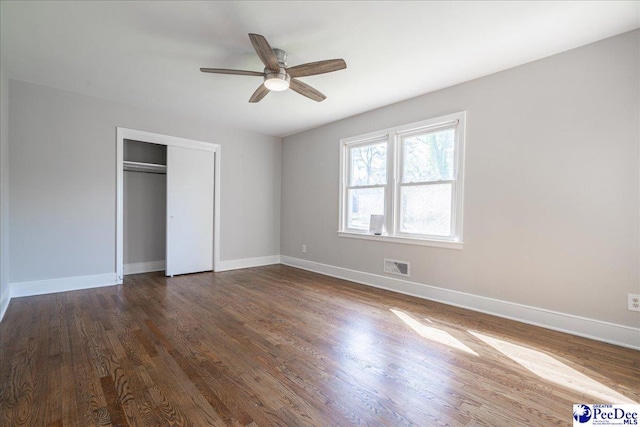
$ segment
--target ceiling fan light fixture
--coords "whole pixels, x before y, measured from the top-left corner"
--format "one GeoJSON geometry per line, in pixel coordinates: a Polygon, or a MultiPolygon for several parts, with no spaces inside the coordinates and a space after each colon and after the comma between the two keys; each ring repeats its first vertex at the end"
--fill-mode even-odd
{"type": "Polygon", "coordinates": [[[290,77],[282,67],[278,72],[274,72],[269,70],[265,70],[264,86],[271,91],[284,91],[288,89],[290,85],[290,77]]]}
{"type": "Polygon", "coordinates": [[[286,61],[287,55],[284,50],[271,47],[264,36],[257,34],[250,33],[249,37],[256,53],[265,67],[263,72],[215,68],[200,68],[201,72],[221,74],[226,74],[252,76],[263,76],[263,82],[255,91],[249,99],[249,103],[256,103],[263,99],[270,91],[285,91],[290,88],[295,92],[317,102],[323,101],[327,97],[311,86],[297,79],[299,77],[311,76],[346,69],[346,62],[342,59],[334,59],[318,61],[302,64],[289,68],[286,61]]]}

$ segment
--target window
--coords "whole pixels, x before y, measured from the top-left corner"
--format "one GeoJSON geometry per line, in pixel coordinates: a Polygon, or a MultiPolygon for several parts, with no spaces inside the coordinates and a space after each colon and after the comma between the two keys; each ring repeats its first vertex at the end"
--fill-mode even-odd
{"type": "Polygon", "coordinates": [[[461,112],[408,125],[341,140],[341,165],[340,236],[460,248],[462,243],[463,168],[465,113],[461,112]],[[382,235],[378,236],[369,231],[371,215],[382,215],[384,219],[384,229],[382,235]]]}
{"type": "Polygon", "coordinates": [[[350,145],[348,151],[349,175],[347,189],[347,228],[357,230],[367,231],[369,227],[370,216],[374,214],[383,215],[385,210],[385,189],[387,185],[387,139],[350,145]]]}

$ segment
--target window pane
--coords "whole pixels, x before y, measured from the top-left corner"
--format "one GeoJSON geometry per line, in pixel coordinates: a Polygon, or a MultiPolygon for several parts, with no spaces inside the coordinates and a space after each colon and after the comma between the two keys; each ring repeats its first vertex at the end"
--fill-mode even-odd
{"type": "Polygon", "coordinates": [[[369,231],[370,215],[375,214],[380,215],[384,214],[384,188],[369,188],[365,189],[352,189],[348,190],[347,199],[348,208],[347,215],[347,228],[365,230],[369,231]]]}
{"type": "Polygon", "coordinates": [[[449,183],[445,184],[441,184],[418,186],[407,186],[401,187],[401,199],[400,228],[401,232],[407,233],[444,236],[449,236],[451,233],[451,206],[452,184],[449,183]]]}
{"type": "Polygon", "coordinates": [[[387,142],[372,144],[373,145],[359,146],[350,148],[350,176],[349,185],[353,186],[360,185],[382,185],[386,184],[387,142]]]}
{"type": "Polygon", "coordinates": [[[440,131],[409,136],[402,138],[402,149],[403,161],[402,182],[406,183],[411,182],[422,182],[444,180],[453,180],[454,136],[454,129],[447,129],[440,131]]]}

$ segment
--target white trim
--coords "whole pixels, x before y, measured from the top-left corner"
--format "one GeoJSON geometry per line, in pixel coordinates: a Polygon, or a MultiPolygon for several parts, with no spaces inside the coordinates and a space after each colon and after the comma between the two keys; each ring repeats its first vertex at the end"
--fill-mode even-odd
{"type": "Polygon", "coordinates": [[[220,219],[221,157],[221,146],[217,144],[137,130],[120,127],[116,127],[116,234],[116,267],[117,283],[121,284],[124,276],[123,243],[124,238],[123,213],[124,204],[123,199],[123,185],[124,177],[123,173],[124,163],[123,155],[124,151],[124,140],[128,139],[170,146],[211,151],[215,153],[214,177],[214,189],[213,266],[214,271],[220,271],[220,219]]]}
{"type": "Polygon", "coordinates": [[[631,327],[598,320],[500,300],[403,280],[314,262],[286,256],[280,256],[282,264],[383,289],[489,314],[521,322],[620,346],[640,350],[640,328],[631,327]]]}
{"type": "Polygon", "coordinates": [[[0,322],[1,322],[5,315],[11,299],[10,287],[11,288],[10,284],[7,284],[5,291],[1,297],[0,295],[0,322]]]}
{"type": "MultiPolygon", "coordinates": [[[[420,125],[426,122],[419,122],[395,128],[394,129],[398,136],[411,136],[426,133],[437,132],[444,129],[454,129],[459,123],[459,119],[455,119],[448,122],[443,122],[439,117],[425,121],[433,124],[422,126],[420,125]]],[[[454,117],[456,113],[445,116],[446,117],[454,117]]]]}
{"type": "Polygon", "coordinates": [[[340,140],[342,145],[347,145],[355,147],[366,145],[373,144],[377,142],[387,142],[390,135],[390,129],[376,131],[365,134],[344,138],[340,140]]]}
{"type": "Polygon", "coordinates": [[[152,272],[161,271],[165,271],[165,260],[155,261],[124,264],[124,275],[152,272]]]}
{"type": "MultiPolygon", "coordinates": [[[[2,305],[0,309],[0,321],[3,319],[9,305],[10,299],[24,297],[69,291],[89,289],[122,284],[115,272],[96,275],[71,277],[25,282],[20,282],[8,284],[7,289],[2,297],[2,305]]],[[[223,261],[219,261],[220,271],[224,271],[282,263],[279,255],[223,261]]],[[[124,271],[129,274],[164,270],[165,261],[156,261],[154,262],[134,263],[124,265],[124,271]]]]}
{"type": "Polygon", "coordinates": [[[343,237],[359,239],[370,240],[393,243],[400,243],[413,245],[437,247],[462,250],[465,242],[438,240],[420,238],[415,238],[404,236],[397,236],[377,235],[344,231],[337,232],[339,237],[343,237]]]}
{"type": "Polygon", "coordinates": [[[215,271],[226,271],[247,268],[269,265],[277,264],[281,263],[280,255],[274,255],[270,256],[240,259],[220,261],[220,267],[215,271]]]}
{"type": "Polygon", "coordinates": [[[117,280],[118,284],[122,284],[124,275],[124,254],[123,250],[124,232],[124,203],[123,199],[124,195],[124,140],[127,135],[124,128],[117,127],[116,130],[116,260],[115,260],[117,280]]]}
{"type": "Polygon", "coordinates": [[[108,273],[96,275],[71,277],[15,283],[10,284],[10,299],[22,297],[54,293],[116,285],[117,283],[117,277],[115,273],[108,273]]]}
{"type": "Polygon", "coordinates": [[[213,250],[213,268],[215,272],[220,271],[220,225],[221,195],[221,151],[222,147],[216,144],[214,174],[214,226],[213,231],[214,235],[213,250]]]}
{"type": "Polygon", "coordinates": [[[157,144],[164,145],[168,145],[186,148],[198,149],[208,151],[217,151],[217,144],[167,135],[159,134],[150,132],[118,127],[117,129],[121,131],[124,139],[128,139],[133,140],[157,144]]]}

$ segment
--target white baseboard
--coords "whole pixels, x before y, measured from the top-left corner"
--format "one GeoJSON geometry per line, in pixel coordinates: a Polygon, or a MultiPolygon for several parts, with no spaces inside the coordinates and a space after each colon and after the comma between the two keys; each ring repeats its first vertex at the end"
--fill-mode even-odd
{"type": "Polygon", "coordinates": [[[115,285],[117,284],[117,277],[116,273],[103,274],[86,276],[81,276],[53,279],[26,282],[10,283],[10,299],[14,298],[30,296],[53,293],[62,292],[115,285]]]}
{"type": "Polygon", "coordinates": [[[261,257],[240,259],[223,261],[219,261],[219,267],[217,271],[225,271],[239,269],[262,266],[266,265],[279,264],[281,263],[281,257],[278,255],[274,255],[268,256],[261,257]]]}
{"type": "MultiPolygon", "coordinates": [[[[114,285],[118,284],[116,273],[109,273],[105,274],[62,278],[25,282],[12,283],[9,285],[8,298],[2,300],[2,310],[0,314],[4,315],[4,311],[8,305],[11,298],[30,296],[100,287],[114,285]]],[[[220,269],[217,271],[222,271],[276,264],[280,264],[280,255],[260,257],[225,261],[220,261],[220,269]]],[[[125,274],[134,274],[138,273],[164,270],[165,266],[164,260],[155,262],[135,263],[125,265],[125,274]]]]}
{"type": "Polygon", "coordinates": [[[539,308],[432,286],[396,278],[389,277],[342,268],[286,256],[281,256],[281,263],[290,266],[375,287],[489,314],[525,323],[625,347],[640,350],[640,328],[636,328],[539,308]]]}
{"type": "MultiPolygon", "coordinates": [[[[219,271],[223,271],[282,263],[294,267],[375,287],[502,317],[554,330],[634,349],[640,350],[640,328],[636,328],[510,302],[446,289],[396,278],[377,275],[285,256],[271,256],[224,261],[220,261],[219,271]]],[[[10,284],[0,299],[0,321],[4,316],[11,299],[21,297],[116,285],[117,281],[116,272],[98,275],[84,276],[15,283],[10,284]]]]}
{"type": "Polygon", "coordinates": [[[1,296],[0,297],[0,323],[4,317],[4,316],[9,305],[10,299],[11,299],[10,290],[10,286],[8,283],[7,286],[5,290],[1,296]]]}
{"type": "Polygon", "coordinates": [[[166,264],[164,260],[157,261],[134,263],[124,264],[124,274],[126,275],[160,271],[164,271],[166,267],[166,264]]]}

